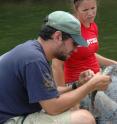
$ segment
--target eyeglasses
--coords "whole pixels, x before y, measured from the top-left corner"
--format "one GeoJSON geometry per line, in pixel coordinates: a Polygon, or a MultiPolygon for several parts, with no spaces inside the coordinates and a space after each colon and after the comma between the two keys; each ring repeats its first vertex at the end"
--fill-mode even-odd
{"type": "Polygon", "coordinates": [[[73,42],[74,47],[77,47],[78,45],[78,43],[74,41],[73,42]]]}

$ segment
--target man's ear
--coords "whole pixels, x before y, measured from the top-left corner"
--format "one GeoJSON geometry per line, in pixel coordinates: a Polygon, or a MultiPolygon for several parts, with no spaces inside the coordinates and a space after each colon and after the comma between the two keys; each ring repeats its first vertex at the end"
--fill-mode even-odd
{"type": "Polygon", "coordinates": [[[62,41],[62,35],[61,31],[56,31],[53,35],[52,37],[55,42],[58,41],[62,41]]]}

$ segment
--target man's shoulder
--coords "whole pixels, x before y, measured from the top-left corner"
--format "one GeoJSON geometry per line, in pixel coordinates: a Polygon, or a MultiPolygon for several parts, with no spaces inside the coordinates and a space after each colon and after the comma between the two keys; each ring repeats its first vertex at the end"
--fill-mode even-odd
{"type": "Polygon", "coordinates": [[[45,56],[43,52],[43,50],[40,45],[36,40],[29,40],[17,46],[9,52],[10,59],[11,57],[13,61],[17,61],[15,62],[21,64],[19,65],[23,64],[27,64],[38,60],[44,61],[45,60],[45,56]]]}

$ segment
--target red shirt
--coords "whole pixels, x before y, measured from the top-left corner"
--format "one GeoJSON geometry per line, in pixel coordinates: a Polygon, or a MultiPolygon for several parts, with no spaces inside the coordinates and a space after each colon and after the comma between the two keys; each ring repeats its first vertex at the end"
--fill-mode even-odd
{"type": "Polygon", "coordinates": [[[65,82],[69,83],[75,81],[79,79],[79,74],[83,71],[88,70],[86,69],[90,69],[94,71],[94,73],[97,73],[100,69],[100,67],[95,55],[95,54],[98,50],[98,29],[96,24],[94,23],[92,23],[89,28],[87,28],[82,25],[81,26],[81,32],[83,37],[88,43],[89,44],[88,47],[78,46],[74,51],[70,57],[64,62],[64,70],[65,78],[65,82]]]}

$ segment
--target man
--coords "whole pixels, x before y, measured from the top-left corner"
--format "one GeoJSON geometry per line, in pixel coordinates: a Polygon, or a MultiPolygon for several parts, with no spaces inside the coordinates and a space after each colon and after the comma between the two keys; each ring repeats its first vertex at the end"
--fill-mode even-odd
{"type": "MultiPolygon", "coordinates": [[[[45,25],[40,32],[39,36],[37,40],[30,40],[24,43],[17,46],[13,49],[7,53],[2,56],[0,60],[0,123],[11,124],[95,124],[95,121],[93,117],[89,112],[85,110],[81,110],[71,111],[70,108],[77,104],[89,93],[97,89],[104,90],[106,89],[110,81],[110,77],[105,75],[97,74],[83,85],[73,91],[71,87],[65,88],[57,88],[52,76],[51,70],[49,62],[54,58],[58,59],[63,60],[67,59],[75,48],[77,44],[87,46],[87,44],[80,35],[80,23],[75,17],[68,13],[63,11],[56,11],[48,15],[46,19],[45,25]]],[[[85,80],[87,77],[87,73],[93,76],[93,72],[90,70],[87,71],[82,73],[81,76],[81,80],[85,80]]]]}

